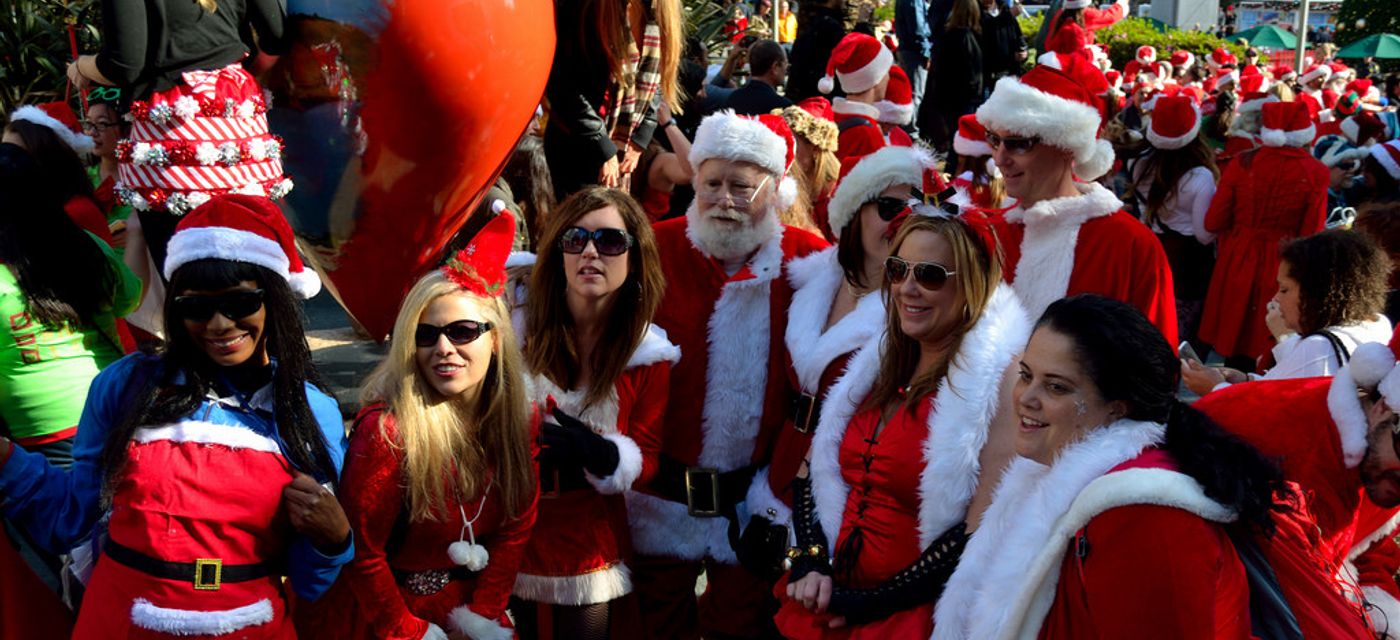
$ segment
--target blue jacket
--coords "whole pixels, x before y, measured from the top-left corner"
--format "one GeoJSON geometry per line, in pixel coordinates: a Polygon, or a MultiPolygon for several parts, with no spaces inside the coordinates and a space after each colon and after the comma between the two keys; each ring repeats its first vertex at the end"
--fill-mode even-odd
{"type": "MultiPolygon", "coordinates": [[[[54,554],[65,553],[88,539],[101,515],[99,504],[105,471],[100,465],[109,432],[119,424],[129,398],[127,388],[138,365],[151,362],[148,356],[132,353],[102,370],[91,384],[75,438],[72,467],[67,471],[49,464],[43,456],[14,446],[9,459],[0,466],[0,514],[20,525],[42,547],[54,554]]],[[[338,575],[341,567],[354,558],[354,542],[335,556],[324,555],[304,536],[298,535],[290,546],[288,572],[297,595],[312,601],[327,591],[338,575]]],[[[245,428],[275,440],[286,449],[273,420],[272,387],[268,385],[249,398],[208,398],[195,412],[203,421],[239,428],[245,428]]],[[[348,441],[336,401],[308,384],[306,399],[326,439],[329,454],[339,475],[348,441]]]]}
{"type": "Polygon", "coordinates": [[[927,4],[925,0],[896,0],[894,24],[899,51],[915,53],[928,60],[931,50],[931,33],[927,13],[927,4]]]}

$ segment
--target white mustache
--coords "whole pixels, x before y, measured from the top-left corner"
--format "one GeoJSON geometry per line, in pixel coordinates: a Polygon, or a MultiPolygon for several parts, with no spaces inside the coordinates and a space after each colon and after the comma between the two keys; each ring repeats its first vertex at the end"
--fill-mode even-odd
{"type": "Polygon", "coordinates": [[[736,210],[716,207],[710,209],[705,212],[706,217],[714,219],[719,219],[742,222],[747,220],[747,216],[742,212],[736,210]]]}

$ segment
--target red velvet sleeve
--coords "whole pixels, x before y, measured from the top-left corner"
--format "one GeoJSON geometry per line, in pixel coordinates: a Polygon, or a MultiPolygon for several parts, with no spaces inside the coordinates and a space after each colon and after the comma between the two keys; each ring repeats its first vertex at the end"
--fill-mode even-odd
{"type": "Polygon", "coordinates": [[[379,637],[397,639],[418,639],[428,630],[428,622],[413,615],[406,606],[388,563],[385,549],[394,527],[404,510],[401,461],[388,444],[394,433],[392,418],[385,413],[386,429],[382,433],[377,420],[365,418],[352,436],[346,457],[342,481],[341,501],[356,538],[356,558],[345,568],[341,579],[347,580],[362,610],[379,637]]]}
{"type": "Polygon", "coordinates": [[[637,444],[642,456],[642,469],[632,486],[644,486],[650,483],[656,472],[663,435],[663,419],[667,406],[669,391],[671,366],[670,362],[660,362],[642,368],[637,373],[634,392],[635,396],[625,434],[637,444]]]}
{"type": "Polygon", "coordinates": [[[1109,27],[1126,17],[1126,3],[1115,3],[1110,8],[1102,10],[1092,7],[1085,8],[1083,12],[1085,27],[1090,30],[1097,30],[1109,27]]]}
{"type": "MultiPolygon", "coordinates": [[[[536,520],[539,494],[539,483],[535,483],[526,508],[515,518],[507,515],[490,541],[485,544],[489,553],[489,563],[479,574],[469,607],[474,613],[490,620],[499,620],[506,610],[527,543],[536,520]]],[[[530,441],[535,442],[538,434],[541,417],[537,412],[532,421],[530,441]]],[[[538,468],[537,463],[531,471],[533,477],[538,479],[538,468]]],[[[532,460],[538,455],[538,448],[532,444],[532,460]]]]}
{"type": "Polygon", "coordinates": [[[1227,167],[1218,184],[1216,193],[1206,214],[1204,223],[1207,230],[1212,233],[1221,233],[1232,226],[1235,206],[1235,196],[1238,181],[1242,175],[1240,167],[1241,158],[1237,156],[1227,167]]]}
{"type": "Polygon", "coordinates": [[[1249,637],[1248,591],[1243,568],[1224,530],[1195,515],[1176,508],[1147,505],[1137,505],[1111,509],[1095,517],[1086,527],[1088,555],[1078,564],[1091,623],[1100,638],[1157,638],[1179,640],[1249,637]]]}

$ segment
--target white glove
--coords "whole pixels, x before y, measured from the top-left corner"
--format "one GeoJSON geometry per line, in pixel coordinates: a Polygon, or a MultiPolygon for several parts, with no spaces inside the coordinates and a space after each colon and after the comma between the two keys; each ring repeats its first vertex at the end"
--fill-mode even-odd
{"type": "Polygon", "coordinates": [[[449,636],[442,628],[435,624],[429,622],[429,627],[422,637],[422,640],[449,640],[449,636]]]}

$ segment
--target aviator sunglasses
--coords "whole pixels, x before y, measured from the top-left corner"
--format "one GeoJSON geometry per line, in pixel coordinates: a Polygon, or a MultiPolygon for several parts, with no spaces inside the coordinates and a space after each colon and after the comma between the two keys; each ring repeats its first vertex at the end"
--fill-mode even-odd
{"type": "Polygon", "coordinates": [[[443,326],[421,323],[417,325],[414,338],[416,346],[425,348],[437,345],[440,335],[445,335],[451,344],[458,346],[469,344],[491,329],[491,323],[482,321],[468,320],[458,320],[443,326]]]}
{"type": "Polygon", "coordinates": [[[260,289],[239,290],[209,295],[181,295],[174,298],[174,309],[177,315],[186,320],[202,322],[210,320],[216,312],[231,320],[238,320],[252,315],[262,308],[264,301],[264,290],[260,289]]]}
{"type": "Polygon", "coordinates": [[[908,208],[920,203],[923,199],[922,193],[916,189],[912,189],[911,198],[901,198],[889,196],[880,196],[867,202],[866,204],[874,203],[877,208],[877,213],[881,220],[887,222],[892,221],[908,208]]]}
{"type": "Polygon", "coordinates": [[[1016,154],[1023,154],[1028,152],[1041,142],[1039,138],[1031,137],[1002,137],[989,131],[985,137],[987,144],[994,150],[1004,146],[1009,153],[1016,154]]]}
{"type": "Polygon", "coordinates": [[[911,263],[897,257],[891,256],[885,261],[885,271],[886,279],[893,285],[898,285],[904,282],[912,270],[916,283],[923,288],[930,291],[938,291],[945,285],[951,276],[957,273],[940,264],[931,262],[921,262],[911,263]]]}
{"type": "Polygon", "coordinates": [[[564,253],[573,254],[579,254],[584,251],[588,243],[592,241],[598,254],[608,256],[618,256],[628,251],[634,242],[633,237],[624,230],[613,228],[602,228],[591,231],[576,226],[567,228],[560,237],[559,246],[564,253]]]}

